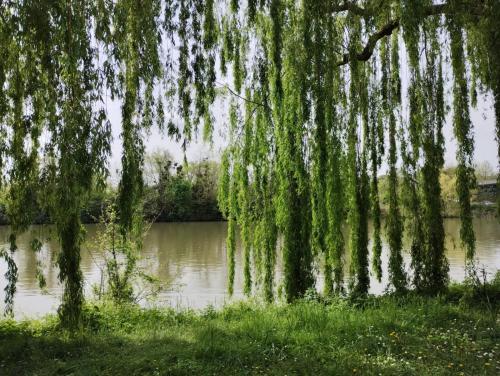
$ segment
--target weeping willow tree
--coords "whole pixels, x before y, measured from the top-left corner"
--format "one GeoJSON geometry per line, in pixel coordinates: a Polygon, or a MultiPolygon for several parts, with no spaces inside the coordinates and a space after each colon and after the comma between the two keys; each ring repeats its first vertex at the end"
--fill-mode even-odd
{"type": "Polygon", "coordinates": [[[64,293],[60,316],[70,326],[78,325],[83,301],[80,247],[84,234],[79,214],[89,192],[104,186],[112,140],[107,101],[117,101],[121,106],[122,163],[118,218],[124,240],[140,232],[143,158],[147,133],[154,125],[186,146],[201,133],[209,141],[218,122],[211,110],[230,96],[227,148],[223,155],[219,203],[229,222],[227,243],[229,292],[234,288],[236,238],[240,231],[243,247],[244,292],[261,294],[267,302],[275,298],[279,281],[274,278],[278,254],[283,260],[282,291],[289,302],[301,296],[315,284],[316,271],[321,264],[326,294],[340,293],[347,288],[362,296],[368,292],[370,280],[370,253],[373,275],[381,280],[381,237],[384,230],[389,241],[389,285],[398,292],[407,288],[409,280],[420,291],[437,292],[446,286],[448,271],[445,249],[439,172],[443,165],[444,141],[442,130],[449,104],[457,148],[457,186],[462,224],[460,234],[469,267],[473,267],[474,243],[470,197],[474,181],[472,169],[474,145],[470,106],[475,104],[478,90],[493,93],[497,141],[500,137],[499,0],[449,0],[445,2],[397,0],[354,1],[328,0],[103,0],[8,1],[0,1],[0,163],[3,187],[9,191],[9,214],[13,223],[10,249],[0,252],[8,264],[6,297],[7,309],[11,310],[17,274],[14,258],[16,238],[32,221],[36,206],[45,206],[56,225],[61,247],[58,261],[64,293]],[[379,176],[388,174],[389,196],[379,197],[379,176]],[[411,263],[403,265],[403,234],[409,238],[411,263]],[[388,201],[386,223],[383,227],[380,199],[388,201]],[[373,246],[368,243],[368,217],[373,217],[373,246]],[[451,79],[452,100],[445,97],[447,74],[451,79]],[[401,76],[401,64],[409,74],[406,81],[401,76]]]}
{"type": "Polygon", "coordinates": [[[4,135],[3,164],[9,195],[9,213],[13,223],[11,240],[15,243],[15,236],[31,222],[36,203],[46,205],[56,226],[61,248],[58,259],[59,277],[64,286],[63,302],[59,310],[63,322],[72,325],[78,323],[83,299],[82,278],[80,267],[80,247],[83,236],[80,220],[80,212],[86,195],[103,177],[110,144],[110,126],[100,99],[102,82],[96,62],[96,52],[92,44],[92,15],[95,9],[85,2],[50,2],[11,2],[1,5],[1,48],[3,56],[0,71],[2,105],[0,115],[4,135]]]}
{"type": "MultiPolygon", "coordinates": [[[[243,184],[248,187],[248,179],[262,180],[254,166],[263,162],[271,166],[266,179],[274,179],[273,203],[275,208],[277,229],[283,242],[276,247],[284,257],[284,291],[288,300],[293,300],[315,284],[311,274],[316,260],[322,260],[326,293],[344,290],[344,243],[349,251],[349,286],[353,293],[367,294],[369,283],[368,215],[373,217],[372,269],[376,278],[381,279],[381,214],[377,180],[387,167],[389,189],[386,229],[389,246],[389,283],[397,292],[408,288],[408,271],[412,277],[411,284],[419,290],[436,293],[447,285],[448,266],[444,251],[444,234],[439,174],[444,162],[444,139],[442,131],[446,113],[444,72],[450,72],[453,79],[453,128],[458,148],[457,191],[460,201],[462,224],[461,237],[468,265],[474,259],[474,237],[469,193],[474,185],[472,168],[473,146],[469,93],[479,81],[483,89],[495,92],[496,82],[490,79],[496,68],[485,66],[493,59],[496,31],[489,31],[492,12],[499,9],[496,1],[479,4],[463,1],[443,3],[401,1],[347,2],[299,1],[247,2],[248,9],[234,8],[230,18],[239,30],[224,29],[222,38],[229,41],[233,35],[246,34],[248,70],[264,63],[270,69],[267,83],[250,76],[243,81],[248,90],[242,100],[269,114],[265,119],[270,133],[250,136],[256,143],[260,135],[272,146],[268,153],[246,161],[247,174],[243,177],[243,184]],[[409,238],[410,264],[405,267],[402,256],[404,235],[409,238]],[[399,66],[406,61],[410,73],[407,82],[402,82],[399,66]],[[341,229],[344,222],[349,226],[346,242],[341,229]],[[386,149],[388,154],[386,167],[381,161],[386,149]],[[470,39],[476,43],[465,49],[470,39]]],[[[256,226],[260,218],[248,208],[237,212],[235,220],[243,230],[256,226]]],[[[270,199],[249,188],[256,212],[270,199]]],[[[229,147],[243,150],[248,129],[244,127],[229,147]]],[[[234,87],[240,87],[239,74],[233,73],[234,87]]],[[[245,266],[245,289],[252,282],[245,266]]],[[[258,256],[261,251],[255,243],[251,251],[258,256]]],[[[255,274],[259,274],[260,264],[256,262],[255,274]]],[[[222,199],[231,197],[229,191],[222,199]]],[[[240,179],[235,171],[231,176],[240,179]]]]}

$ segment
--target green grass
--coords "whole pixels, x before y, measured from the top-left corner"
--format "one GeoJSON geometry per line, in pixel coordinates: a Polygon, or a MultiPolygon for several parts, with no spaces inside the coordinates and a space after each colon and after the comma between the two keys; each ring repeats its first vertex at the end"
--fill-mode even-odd
{"type": "Polygon", "coordinates": [[[301,301],[291,305],[261,306],[255,303],[237,304],[214,310],[176,312],[169,309],[145,310],[134,307],[89,306],[85,310],[85,328],[73,335],[59,329],[56,317],[47,317],[40,321],[0,321],[0,375],[240,375],[354,375],[498,375],[500,371],[500,340],[498,306],[466,305],[456,302],[457,291],[440,298],[424,298],[411,295],[403,298],[388,297],[369,298],[361,308],[342,300],[329,302],[301,301]]]}

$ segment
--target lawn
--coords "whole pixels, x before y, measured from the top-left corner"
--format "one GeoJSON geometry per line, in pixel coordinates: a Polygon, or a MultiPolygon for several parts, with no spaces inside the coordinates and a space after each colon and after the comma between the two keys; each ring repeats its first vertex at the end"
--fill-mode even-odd
{"type": "Polygon", "coordinates": [[[237,303],[218,310],[211,308],[200,311],[175,311],[171,309],[142,309],[132,306],[86,305],[84,327],[74,334],[60,329],[56,316],[49,316],[41,320],[18,322],[11,320],[0,321],[0,375],[259,375],[479,375],[500,375],[500,337],[497,301],[489,304],[464,304],[450,294],[435,298],[419,297],[411,294],[404,297],[372,297],[360,305],[348,300],[336,299],[330,301],[302,300],[290,305],[261,305],[257,303],[237,303]]]}

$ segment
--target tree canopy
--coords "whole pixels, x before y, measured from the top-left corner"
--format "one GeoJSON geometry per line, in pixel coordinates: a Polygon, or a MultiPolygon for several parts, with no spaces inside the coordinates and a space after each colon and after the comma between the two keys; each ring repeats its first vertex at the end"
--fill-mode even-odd
{"type": "Polygon", "coordinates": [[[368,292],[370,265],[377,278],[381,278],[381,233],[386,230],[390,248],[390,284],[397,292],[413,286],[420,291],[436,292],[446,287],[447,275],[439,173],[444,161],[443,125],[450,106],[457,149],[457,187],[462,225],[460,234],[469,264],[472,268],[475,244],[469,194],[474,184],[473,162],[474,144],[470,107],[476,104],[478,90],[492,94],[496,119],[496,137],[500,140],[500,0],[448,0],[444,2],[400,0],[96,0],[0,1],[0,165],[4,182],[9,188],[9,209],[13,222],[10,251],[1,252],[9,265],[6,307],[11,307],[17,272],[11,255],[15,250],[15,236],[31,224],[34,202],[44,202],[54,219],[60,241],[59,276],[65,287],[60,317],[71,326],[78,323],[83,299],[80,248],[83,232],[78,213],[87,194],[105,183],[112,139],[107,104],[110,99],[121,103],[121,140],[123,147],[118,216],[121,236],[128,237],[140,223],[145,137],[153,125],[187,145],[200,132],[209,140],[217,123],[213,111],[220,88],[230,94],[228,146],[223,155],[219,194],[220,206],[228,221],[229,292],[233,287],[236,231],[240,230],[244,251],[245,293],[260,291],[269,302],[275,295],[274,274],[277,250],[282,251],[284,267],[283,291],[288,301],[299,297],[314,284],[313,265],[323,257],[326,294],[349,290],[362,296],[368,292]],[[389,184],[387,221],[382,229],[378,177],[383,164],[388,166],[389,184]],[[406,275],[402,259],[403,229],[410,237],[412,280],[406,275]],[[368,216],[374,224],[372,257],[369,261],[368,216]],[[344,281],[345,249],[350,251],[349,282],[344,281]],[[408,73],[408,84],[402,85],[401,64],[408,73]],[[342,229],[344,221],[350,230],[344,240],[342,229]],[[404,179],[397,179],[400,165],[404,179]],[[444,84],[451,76],[451,88],[444,84]]]}

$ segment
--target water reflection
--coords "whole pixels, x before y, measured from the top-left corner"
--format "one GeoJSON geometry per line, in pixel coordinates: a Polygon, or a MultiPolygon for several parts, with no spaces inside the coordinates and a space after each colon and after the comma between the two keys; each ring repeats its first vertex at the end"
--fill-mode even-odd
{"type": "MultiPolygon", "coordinates": [[[[167,304],[175,306],[203,307],[209,304],[219,305],[228,299],[226,292],[226,281],[227,277],[225,243],[227,224],[222,222],[195,222],[191,223],[164,223],[154,224],[145,239],[142,265],[149,273],[170,284],[170,288],[161,294],[155,304],[167,304]]],[[[15,301],[15,312],[18,317],[25,315],[33,316],[56,311],[61,293],[56,264],[59,249],[52,226],[34,226],[26,233],[19,237],[18,242],[19,249],[14,256],[19,269],[19,279],[15,301]],[[36,276],[37,260],[42,262],[47,284],[46,292],[39,289],[36,276]],[[30,241],[35,237],[43,241],[42,251],[38,255],[30,250],[30,241]]],[[[486,268],[492,275],[500,266],[500,225],[496,219],[475,219],[474,224],[476,233],[478,266],[486,268]]],[[[101,278],[102,254],[91,244],[98,228],[97,224],[86,226],[88,241],[82,252],[81,266],[85,279],[85,291],[89,295],[92,285],[100,282],[101,278]]],[[[459,238],[459,219],[446,219],[445,224],[447,254],[450,266],[450,275],[452,280],[462,280],[464,276],[464,254],[461,248],[459,238]]],[[[241,252],[239,245],[236,254],[236,264],[235,297],[242,297],[241,252]]],[[[3,276],[6,270],[6,264],[0,261],[0,309],[3,309],[4,289],[6,282],[3,276]]],[[[371,293],[381,293],[387,285],[387,273],[384,273],[384,279],[380,283],[372,279],[371,293]]],[[[8,227],[0,227],[0,241],[7,247],[9,232],[8,227]]],[[[387,248],[384,239],[383,266],[387,270],[387,248]]],[[[318,278],[317,288],[322,287],[322,279],[318,278]]],[[[409,256],[405,253],[405,263],[409,264],[409,256]]],[[[321,264],[316,267],[321,270],[321,264]]]]}

